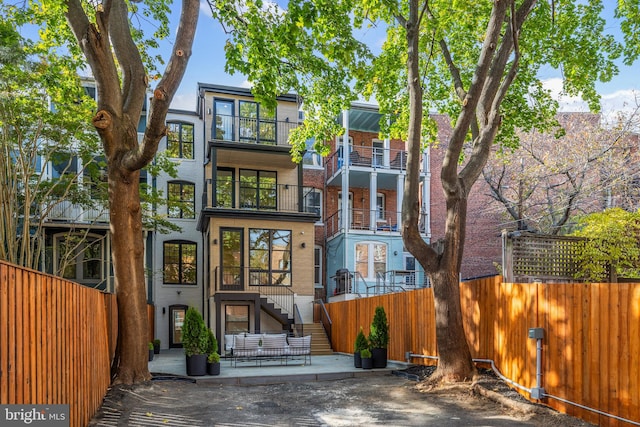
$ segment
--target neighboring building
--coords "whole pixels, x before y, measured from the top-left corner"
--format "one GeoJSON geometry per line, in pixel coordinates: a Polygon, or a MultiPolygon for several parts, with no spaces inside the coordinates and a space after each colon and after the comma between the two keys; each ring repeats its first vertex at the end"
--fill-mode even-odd
{"type": "Polygon", "coordinates": [[[314,276],[314,224],[319,218],[315,212],[305,212],[302,166],[291,161],[288,133],[298,125],[299,105],[296,95],[278,96],[276,111],[270,111],[255,101],[249,89],[199,84],[199,111],[204,122],[206,149],[203,206],[199,213],[198,228],[203,233],[205,318],[218,337],[241,331],[290,331],[293,324],[313,322],[314,276]]]}
{"type": "MultiPolygon", "coordinates": [[[[341,118],[345,131],[343,135],[330,142],[331,151],[324,161],[325,180],[324,203],[324,264],[326,292],[329,299],[342,299],[412,289],[427,286],[426,277],[412,255],[404,247],[401,235],[401,212],[404,183],[406,176],[406,149],[404,141],[379,138],[380,131],[379,124],[381,117],[376,107],[355,103],[341,118]]],[[[426,242],[430,241],[429,215],[430,203],[430,190],[429,153],[427,149],[422,156],[420,179],[421,183],[419,228],[426,242]]]]}
{"type": "Polygon", "coordinates": [[[152,261],[149,272],[153,285],[153,292],[150,300],[155,306],[155,336],[160,339],[162,348],[173,347],[181,347],[181,326],[188,306],[195,306],[201,313],[204,307],[205,271],[205,250],[202,235],[197,229],[198,216],[203,207],[205,148],[203,123],[196,112],[169,110],[166,120],[168,135],[159,143],[158,152],[164,154],[175,163],[177,175],[175,178],[162,174],[155,178],[153,184],[166,198],[167,204],[160,208],[160,213],[181,230],[166,233],[154,232],[152,240],[152,261]]]}

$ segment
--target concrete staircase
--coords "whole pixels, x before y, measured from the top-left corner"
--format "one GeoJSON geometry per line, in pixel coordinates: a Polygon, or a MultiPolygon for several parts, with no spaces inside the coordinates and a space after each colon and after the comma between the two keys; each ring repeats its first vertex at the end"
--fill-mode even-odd
{"type": "Polygon", "coordinates": [[[333,354],[330,343],[327,336],[321,323],[314,323],[310,324],[304,324],[303,329],[304,335],[312,335],[311,344],[311,355],[329,355],[333,354]]]}

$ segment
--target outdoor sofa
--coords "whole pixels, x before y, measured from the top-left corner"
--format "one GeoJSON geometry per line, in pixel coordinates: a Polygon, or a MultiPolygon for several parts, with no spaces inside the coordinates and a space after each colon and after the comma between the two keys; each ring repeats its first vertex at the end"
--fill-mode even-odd
{"type": "Polygon", "coordinates": [[[289,336],[285,333],[262,333],[258,334],[248,333],[240,333],[242,334],[225,335],[225,355],[231,359],[231,364],[235,367],[239,361],[244,361],[255,362],[257,366],[262,366],[262,361],[278,361],[282,364],[288,364],[289,361],[295,359],[304,359],[304,364],[311,363],[311,335],[296,337],[289,336]]]}

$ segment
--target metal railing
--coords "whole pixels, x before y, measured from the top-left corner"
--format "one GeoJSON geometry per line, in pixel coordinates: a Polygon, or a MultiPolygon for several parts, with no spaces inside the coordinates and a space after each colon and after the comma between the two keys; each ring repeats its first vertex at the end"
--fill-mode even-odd
{"type": "Polygon", "coordinates": [[[100,206],[101,202],[96,201],[95,207],[90,208],[86,207],[66,201],[64,201],[52,207],[47,215],[47,219],[52,220],[63,220],[73,222],[91,223],[96,222],[109,222],[109,209],[105,206],[100,206]]]}
{"type": "MultiPolygon", "coordinates": [[[[352,146],[348,157],[349,161],[348,163],[350,167],[370,168],[378,170],[393,170],[402,171],[406,170],[407,160],[407,151],[396,149],[387,149],[369,146],[352,146]]],[[[341,150],[339,149],[327,157],[326,161],[327,175],[331,176],[341,169],[347,164],[341,150]]]]}
{"type": "MultiPolygon", "coordinates": [[[[367,231],[377,233],[399,233],[401,229],[400,212],[391,210],[384,210],[384,211],[356,208],[350,209],[350,220],[347,229],[350,231],[367,231]]],[[[327,217],[325,221],[327,237],[331,237],[340,233],[345,232],[344,221],[341,209],[327,217]]],[[[420,213],[419,224],[419,229],[422,234],[427,232],[428,215],[424,211],[420,213]]]]}
{"type": "Polygon", "coordinates": [[[211,133],[211,140],[240,143],[270,145],[289,146],[288,139],[291,131],[299,126],[298,123],[287,121],[278,121],[270,119],[264,119],[236,116],[238,115],[221,115],[219,114],[214,117],[211,133]]]}
{"type": "Polygon", "coordinates": [[[420,288],[430,287],[430,283],[427,275],[422,270],[390,270],[383,273],[376,273],[376,281],[375,285],[367,285],[366,296],[379,295],[396,292],[403,292],[420,288]]]}
{"type": "Polygon", "coordinates": [[[259,285],[249,284],[249,290],[260,294],[260,296],[266,298],[268,302],[273,303],[275,307],[279,309],[290,317],[294,314],[294,293],[289,286],[279,285],[259,285]]]}
{"type": "Polygon", "coordinates": [[[298,305],[294,303],[293,309],[294,311],[294,322],[293,327],[295,332],[295,336],[299,337],[303,337],[304,335],[304,327],[302,317],[299,310],[298,305]]]}
{"type": "Polygon", "coordinates": [[[311,197],[311,192],[307,191],[300,201],[299,192],[300,186],[289,184],[264,184],[248,183],[240,180],[228,181],[214,181],[208,180],[202,199],[203,206],[210,208],[235,209],[253,211],[292,212],[305,212],[307,204],[305,201],[307,197],[311,197]],[[213,191],[215,191],[215,200],[213,200],[213,191]]]}

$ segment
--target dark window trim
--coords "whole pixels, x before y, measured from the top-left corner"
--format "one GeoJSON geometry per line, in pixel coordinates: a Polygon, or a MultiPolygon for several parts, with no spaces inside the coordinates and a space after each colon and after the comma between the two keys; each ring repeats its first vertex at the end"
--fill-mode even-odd
{"type": "Polygon", "coordinates": [[[165,240],[162,245],[163,255],[162,259],[163,277],[163,284],[168,285],[173,285],[196,286],[197,284],[198,269],[197,248],[197,242],[186,240],[165,240]],[[166,254],[166,244],[179,244],[179,259],[178,274],[179,280],[184,280],[182,249],[183,245],[191,245],[195,246],[194,256],[195,256],[194,262],[195,276],[195,280],[192,284],[191,282],[187,283],[183,281],[177,282],[167,282],[164,272],[165,268],[166,254]]]}
{"type": "MultiPolygon", "coordinates": [[[[172,124],[180,125],[178,144],[179,146],[179,150],[178,157],[170,157],[173,158],[177,158],[191,160],[195,159],[195,123],[191,122],[179,120],[167,120],[167,127],[172,124]],[[192,133],[193,137],[193,141],[189,142],[184,142],[182,139],[182,125],[190,125],[193,129],[192,133]],[[184,157],[183,152],[184,152],[183,147],[184,144],[190,144],[192,157],[184,157]]],[[[169,138],[167,134],[167,151],[169,147],[169,138]]]]}
{"type": "Polygon", "coordinates": [[[196,187],[195,183],[189,181],[183,180],[172,180],[167,182],[167,200],[168,202],[171,194],[170,187],[172,185],[180,185],[180,194],[182,194],[183,187],[187,185],[193,187],[193,200],[186,200],[180,199],[178,203],[186,204],[191,202],[192,206],[192,214],[189,216],[185,216],[185,212],[183,208],[179,208],[179,215],[174,217],[171,213],[171,210],[169,206],[167,206],[167,214],[169,218],[178,219],[195,219],[196,208],[195,204],[196,194],[196,187]]]}

